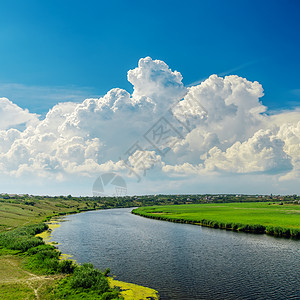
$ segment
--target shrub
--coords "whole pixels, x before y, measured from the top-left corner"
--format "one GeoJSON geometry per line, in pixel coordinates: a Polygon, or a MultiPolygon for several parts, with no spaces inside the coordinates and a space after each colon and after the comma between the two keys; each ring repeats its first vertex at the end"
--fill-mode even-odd
{"type": "Polygon", "coordinates": [[[29,255],[33,255],[39,252],[39,251],[50,250],[55,250],[55,247],[51,245],[47,244],[44,244],[28,249],[27,254],[29,255]]]}
{"type": "Polygon", "coordinates": [[[111,272],[110,268],[106,268],[104,272],[103,271],[103,275],[107,277],[110,273],[111,272]]]}
{"type": "Polygon", "coordinates": [[[86,288],[99,289],[103,292],[105,292],[109,290],[109,286],[108,282],[105,277],[99,270],[95,269],[94,268],[92,264],[84,264],[81,266],[76,268],[70,282],[72,288],[86,288]]]}
{"type": "Polygon", "coordinates": [[[24,252],[33,247],[44,244],[43,240],[39,237],[35,237],[35,235],[42,232],[48,228],[47,224],[41,223],[42,224],[29,225],[6,232],[0,234],[0,246],[8,249],[17,250],[24,252]]]}
{"type": "Polygon", "coordinates": [[[28,257],[27,260],[26,267],[29,269],[39,273],[54,274],[59,272],[59,252],[58,252],[54,250],[40,250],[35,254],[28,257]]]}
{"type": "Polygon", "coordinates": [[[81,266],[76,266],[74,273],[60,281],[56,288],[54,292],[55,297],[59,299],[68,298],[75,299],[100,299],[105,300],[118,299],[122,299],[122,297],[119,297],[119,291],[115,289],[111,289],[109,286],[108,280],[100,270],[94,268],[92,264],[84,264],[81,266]]]}
{"type": "Polygon", "coordinates": [[[68,274],[70,274],[74,272],[75,266],[73,262],[74,261],[68,260],[64,260],[60,262],[58,267],[58,271],[61,273],[68,274]]]}
{"type": "Polygon", "coordinates": [[[54,246],[44,244],[36,247],[30,248],[27,252],[28,256],[26,266],[30,269],[40,273],[52,274],[61,273],[66,274],[70,274],[74,272],[75,267],[74,263],[70,260],[59,260],[60,252],[56,250],[54,246]]]}

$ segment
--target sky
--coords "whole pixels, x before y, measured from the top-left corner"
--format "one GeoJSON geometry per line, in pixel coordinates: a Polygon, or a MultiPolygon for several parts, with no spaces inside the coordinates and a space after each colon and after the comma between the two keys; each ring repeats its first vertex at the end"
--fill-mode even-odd
{"type": "Polygon", "coordinates": [[[0,3],[0,192],[59,195],[92,195],[94,181],[108,172],[125,179],[128,194],[230,193],[267,194],[300,194],[300,76],[299,1],[96,1],[12,1],[0,3]]]}

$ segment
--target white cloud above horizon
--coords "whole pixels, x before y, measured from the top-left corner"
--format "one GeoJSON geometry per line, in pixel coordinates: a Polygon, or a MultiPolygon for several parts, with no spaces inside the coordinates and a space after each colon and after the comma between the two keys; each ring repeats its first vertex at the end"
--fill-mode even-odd
{"type": "Polygon", "coordinates": [[[30,175],[60,182],[76,176],[93,177],[102,172],[119,172],[126,176],[143,178],[146,174],[148,182],[158,177],[166,183],[175,179],[179,181],[200,176],[245,176],[268,176],[275,185],[289,181],[300,181],[300,109],[270,113],[262,103],[263,91],[261,84],[234,75],[222,77],[213,75],[196,86],[185,87],[182,82],[182,75],[177,71],[172,71],[165,62],[147,57],[140,59],[137,68],[128,71],[128,81],[134,86],[132,94],[123,89],[115,88],[107,92],[103,97],[87,99],[80,103],[67,102],[55,104],[44,118],[21,108],[6,98],[0,98],[0,169],[2,174],[15,178],[20,178],[30,175]]]}

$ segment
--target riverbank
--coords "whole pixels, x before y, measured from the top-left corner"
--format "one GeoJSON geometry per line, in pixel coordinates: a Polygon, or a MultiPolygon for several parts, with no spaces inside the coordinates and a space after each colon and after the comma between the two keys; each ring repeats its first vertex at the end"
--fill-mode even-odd
{"type": "MultiPolygon", "coordinates": [[[[121,297],[125,300],[142,300],[146,299],[159,300],[159,294],[156,290],[146,287],[131,283],[120,281],[113,278],[115,277],[107,277],[110,287],[113,289],[117,288],[120,292],[121,297]]],[[[57,245],[56,241],[52,241],[52,237],[51,235],[54,230],[60,227],[60,223],[64,219],[55,218],[50,220],[46,223],[48,225],[48,229],[36,235],[37,236],[42,238],[46,244],[53,245],[57,245]]],[[[72,259],[72,255],[64,253],[60,253],[60,260],[72,259]]],[[[77,262],[73,260],[75,263],[77,262]]]]}
{"type": "MultiPolygon", "coordinates": [[[[70,299],[76,298],[79,294],[81,287],[70,288],[69,276],[76,277],[73,272],[85,273],[84,277],[91,282],[97,282],[98,279],[93,277],[96,272],[103,282],[107,281],[107,287],[102,291],[107,294],[106,299],[112,299],[107,295],[111,293],[113,298],[117,299],[119,293],[120,299],[160,299],[156,291],[149,288],[115,280],[106,276],[89,264],[86,270],[85,265],[80,266],[69,260],[70,256],[56,251],[54,247],[57,243],[51,241],[51,233],[60,226],[60,220],[50,218],[92,210],[96,210],[95,206],[88,209],[82,206],[75,211],[70,209],[70,205],[73,201],[65,208],[61,203],[53,202],[50,207],[44,205],[43,201],[39,201],[29,206],[35,206],[35,211],[32,208],[26,209],[22,206],[26,204],[6,203],[6,210],[1,210],[0,217],[7,222],[2,226],[5,230],[0,233],[0,266],[2,271],[0,273],[0,299],[60,299],[61,296],[69,295],[70,299]],[[17,226],[8,226],[14,221],[7,218],[7,213],[11,214],[19,209],[22,213],[16,213],[17,226]],[[43,215],[47,215],[42,224],[38,222],[43,215]],[[53,214],[49,216],[49,209],[58,208],[59,211],[52,210],[53,214]]],[[[95,286],[82,293],[81,297],[91,297],[96,300],[100,291],[99,289],[94,296],[95,286]]]]}
{"type": "Polygon", "coordinates": [[[124,300],[140,300],[145,299],[157,300],[159,299],[159,295],[157,291],[153,289],[131,283],[123,282],[115,279],[111,277],[108,278],[111,287],[120,289],[120,293],[124,300]]]}
{"type": "Polygon", "coordinates": [[[132,210],[132,213],[141,216],[154,219],[180,223],[185,223],[220,229],[261,234],[266,234],[278,237],[282,237],[300,239],[300,205],[296,204],[286,204],[269,202],[265,203],[258,202],[256,203],[237,203],[203,204],[193,204],[181,205],[161,206],[143,207],[132,210]]]}

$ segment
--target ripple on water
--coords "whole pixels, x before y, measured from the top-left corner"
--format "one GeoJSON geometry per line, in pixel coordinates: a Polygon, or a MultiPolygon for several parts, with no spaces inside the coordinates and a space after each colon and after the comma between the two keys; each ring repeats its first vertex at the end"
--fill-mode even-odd
{"type": "Polygon", "coordinates": [[[89,212],[67,216],[68,222],[62,223],[60,227],[53,232],[53,239],[62,244],[58,246],[62,252],[72,254],[74,259],[81,263],[86,262],[92,262],[97,268],[104,269],[108,266],[119,280],[131,282],[153,288],[160,292],[161,299],[178,299],[182,300],[209,299],[277,299],[300,299],[299,282],[300,258],[300,242],[291,240],[279,239],[264,235],[254,235],[207,228],[185,224],[178,224],[148,219],[130,214],[130,209],[116,209],[110,210],[89,212]]]}

